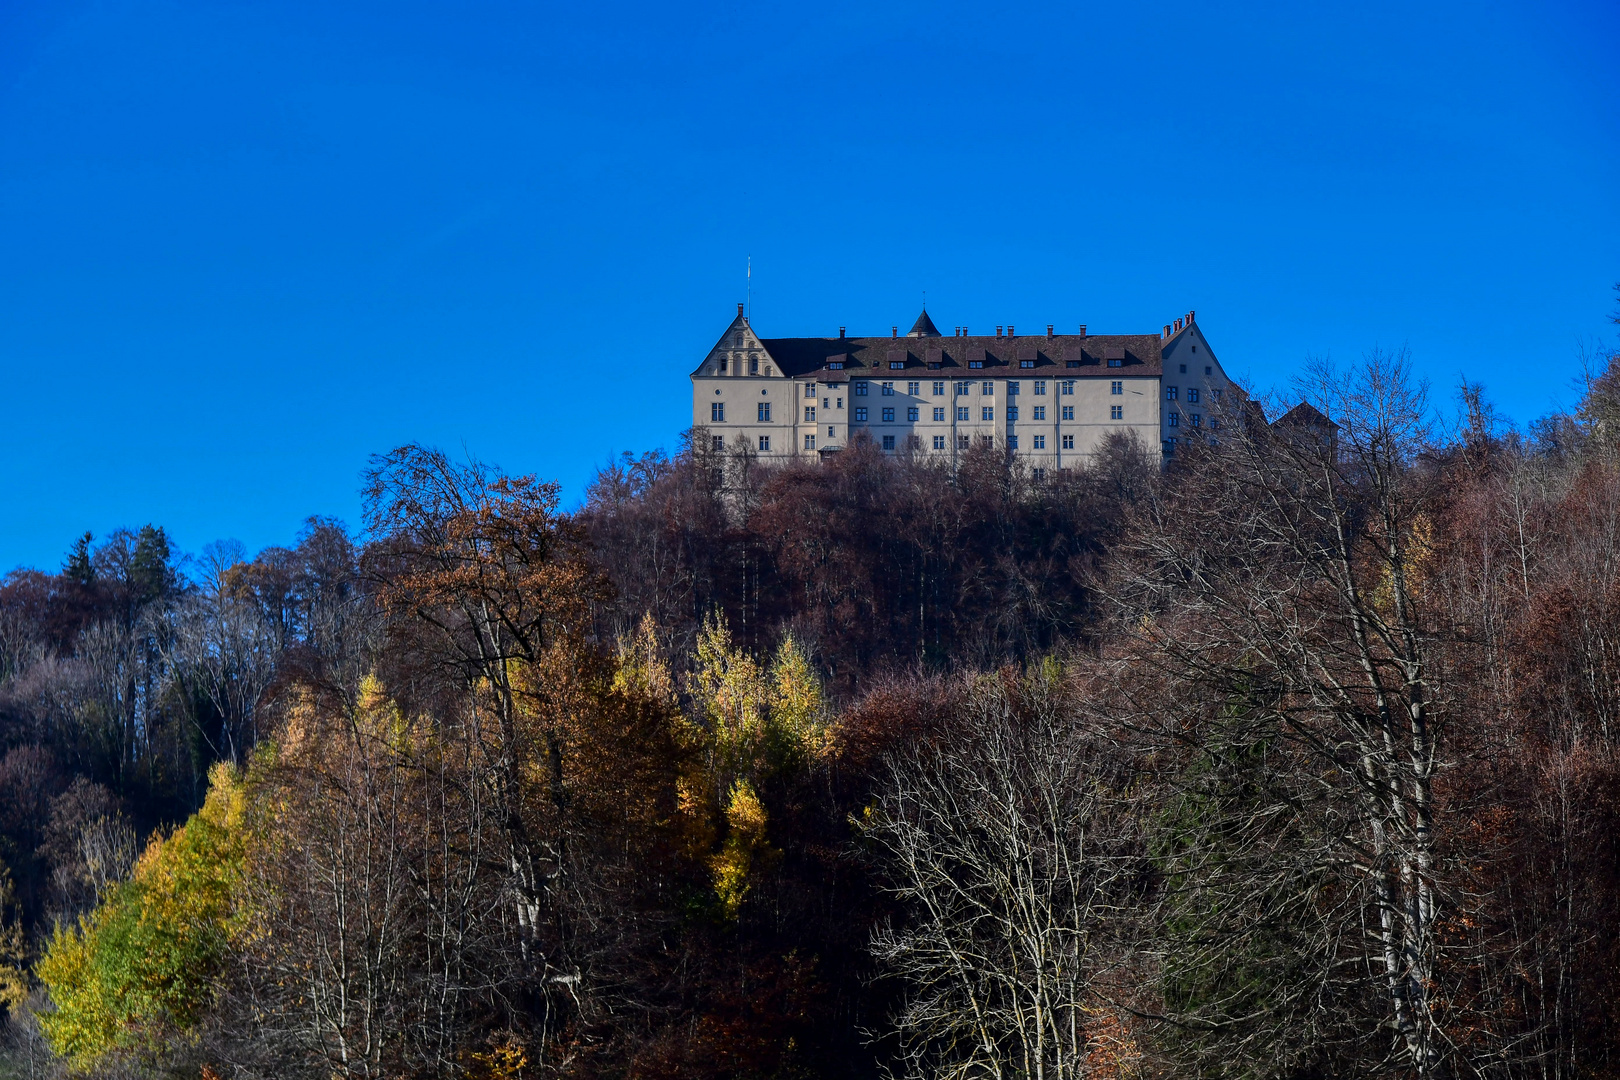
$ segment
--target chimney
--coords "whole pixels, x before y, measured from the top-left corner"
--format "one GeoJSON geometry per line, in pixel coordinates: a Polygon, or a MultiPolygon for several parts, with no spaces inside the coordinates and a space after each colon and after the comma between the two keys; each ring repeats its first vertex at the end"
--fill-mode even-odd
{"type": "Polygon", "coordinates": [[[1175,329],[1178,333],[1183,327],[1183,322],[1182,318],[1177,318],[1175,321],[1175,329]]]}
{"type": "Polygon", "coordinates": [[[1000,339],[1003,335],[1003,328],[1001,325],[997,325],[996,330],[996,337],[1000,339]]]}
{"type": "Polygon", "coordinates": [[[1048,338],[1054,338],[1054,324],[1047,324],[1047,334],[1048,338]]]}
{"type": "Polygon", "coordinates": [[[1171,332],[1171,327],[1168,323],[1164,327],[1164,331],[1163,336],[1166,340],[1170,336],[1171,332]]]}
{"type": "Polygon", "coordinates": [[[1080,324],[1079,331],[1079,335],[1082,339],[1087,337],[1087,324],[1080,324]]]}
{"type": "Polygon", "coordinates": [[[737,311],[738,317],[743,317],[745,304],[740,302],[737,305],[737,311]]]}
{"type": "Polygon", "coordinates": [[[1186,321],[1189,326],[1193,323],[1195,314],[1194,310],[1189,310],[1186,317],[1186,321]]]}
{"type": "Polygon", "coordinates": [[[898,336],[898,327],[893,325],[892,330],[892,337],[897,338],[898,336]]]}
{"type": "Polygon", "coordinates": [[[1007,337],[1012,338],[1016,336],[1015,333],[1014,328],[1012,324],[1007,324],[1007,337]]]}
{"type": "Polygon", "coordinates": [[[839,338],[841,339],[845,338],[846,334],[846,327],[840,325],[839,330],[839,338]]]}

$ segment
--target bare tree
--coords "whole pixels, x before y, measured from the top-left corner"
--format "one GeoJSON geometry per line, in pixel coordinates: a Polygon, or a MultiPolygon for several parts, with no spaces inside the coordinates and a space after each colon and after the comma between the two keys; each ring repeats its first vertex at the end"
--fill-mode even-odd
{"type": "Polygon", "coordinates": [[[1131,902],[1131,881],[1142,864],[1116,752],[1072,707],[1065,708],[1052,668],[1011,689],[1002,678],[988,678],[975,689],[958,724],[938,742],[904,751],[890,762],[886,785],[865,832],[883,854],[882,871],[907,914],[902,925],[881,930],[872,941],[875,955],[888,972],[905,983],[907,1000],[895,1019],[904,1067],[913,1076],[1072,1078],[1098,1072],[1099,1059],[1131,1056],[1109,1002],[1116,988],[1118,950],[1105,945],[1131,902]]]}
{"type": "MultiPolygon", "coordinates": [[[[1232,401],[1206,441],[1186,443],[1175,479],[1142,513],[1115,563],[1107,593],[1127,637],[1120,670],[1154,673],[1159,680],[1128,705],[1127,720],[1171,746],[1194,746],[1212,763],[1225,760],[1213,742],[1220,708],[1229,707],[1266,735],[1258,742],[1297,776],[1289,798],[1305,799],[1319,849],[1310,856],[1319,882],[1301,898],[1321,919],[1323,964],[1310,967],[1311,980],[1266,1005],[1273,1019],[1300,1016],[1330,1000],[1346,1016],[1366,1005],[1360,1031],[1390,1033],[1384,1052],[1368,1047],[1370,1069],[1397,1063],[1419,1077],[1445,1076],[1458,1065],[1446,1029],[1446,881],[1435,785],[1469,651],[1456,641],[1431,596],[1434,567],[1429,415],[1424,388],[1413,384],[1405,355],[1376,354],[1346,374],[1318,364],[1304,404],[1267,426],[1248,402],[1232,401]]],[[[1227,995],[1181,1001],[1177,1024],[1229,1030],[1246,1021],[1227,995]]],[[[1287,799],[1233,806],[1232,836],[1264,841],[1247,820],[1292,809],[1287,799]]],[[[1201,905],[1182,899],[1176,916],[1220,928],[1218,893],[1209,892],[1201,905]]],[[[1219,963],[1229,938],[1194,933],[1211,963],[1219,963]]],[[[1255,917],[1279,910],[1274,902],[1254,905],[1255,917]]]]}

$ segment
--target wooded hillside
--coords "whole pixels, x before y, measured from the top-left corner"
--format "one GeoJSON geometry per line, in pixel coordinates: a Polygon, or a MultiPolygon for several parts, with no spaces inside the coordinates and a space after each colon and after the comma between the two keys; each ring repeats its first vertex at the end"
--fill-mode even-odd
{"type": "Polygon", "coordinates": [[[373,460],[360,532],[312,518],[293,546],[250,554],[226,543],[183,559],[157,526],[74,542],[59,572],[16,570],[0,582],[0,977],[10,1074],[211,1077],[1043,1077],[1620,1077],[1620,359],[1590,381],[1578,408],[1519,431],[1499,421],[1477,388],[1433,400],[1396,355],[1315,372],[1286,403],[1231,402],[1217,441],[1186,447],[1169,465],[1121,440],[1089,468],[1037,479],[1005,453],[976,449],[954,467],[858,444],[818,465],[768,467],[701,437],[605,467],[576,512],[561,510],[557,485],[408,445],[373,460]],[[1265,422],[1305,399],[1332,424],[1265,422]]]}

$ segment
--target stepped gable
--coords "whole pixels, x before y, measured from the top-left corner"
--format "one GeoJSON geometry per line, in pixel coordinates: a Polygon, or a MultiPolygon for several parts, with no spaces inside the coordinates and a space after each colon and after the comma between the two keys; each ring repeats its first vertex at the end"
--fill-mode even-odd
{"type": "Polygon", "coordinates": [[[814,375],[833,383],[853,376],[873,378],[890,371],[908,378],[933,376],[949,378],[1026,375],[1030,377],[1155,377],[1163,374],[1162,339],[1158,334],[1131,335],[1033,335],[1025,337],[972,336],[928,337],[762,338],[759,342],[783,374],[790,378],[814,375]],[[828,361],[842,362],[842,369],[827,369],[828,361]],[[1033,360],[1034,369],[1019,367],[1021,360],[1033,360]],[[1109,367],[1109,360],[1121,360],[1119,367],[1109,367]],[[890,363],[904,363],[904,369],[891,368],[890,363]],[[982,363],[982,368],[969,367],[972,362],[982,363]]]}

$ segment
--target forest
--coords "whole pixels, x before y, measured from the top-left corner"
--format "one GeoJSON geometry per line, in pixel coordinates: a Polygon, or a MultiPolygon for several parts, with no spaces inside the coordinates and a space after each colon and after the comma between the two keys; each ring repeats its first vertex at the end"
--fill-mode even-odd
{"type": "Polygon", "coordinates": [[[1118,439],[1085,468],[1037,477],[1004,451],[979,447],[952,465],[857,444],[821,463],[773,466],[689,432],[676,453],[627,454],[603,468],[572,511],[555,483],[411,444],[372,459],[357,525],[310,518],[292,545],[251,553],[227,541],[184,556],[158,525],[73,540],[59,569],[16,569],[0,580],[0,1076],[248,1078],[961,1078],[1620,1078],[1620,357],[1601,357],[1574,407],[1521,428],[1501,419],[1480,386],[1431,392],[1403,354],[1376,353],[1340,368],[1314,363],[1284,397],[1228,401],[1217,439],[1183,445],[1172,460],[1118,439]]]}

